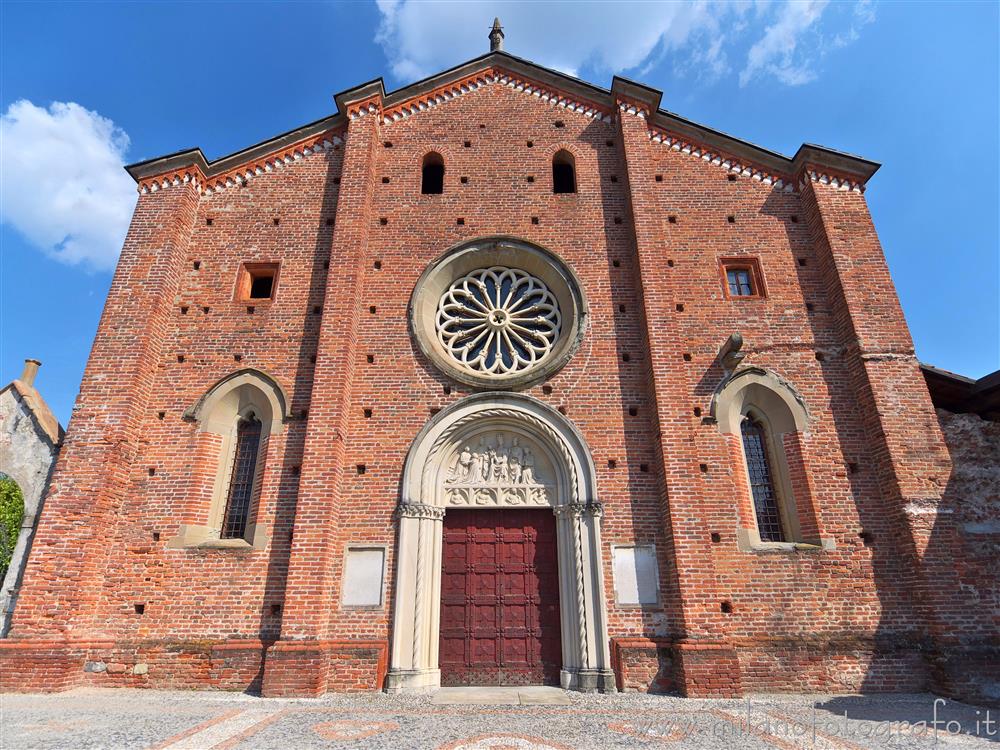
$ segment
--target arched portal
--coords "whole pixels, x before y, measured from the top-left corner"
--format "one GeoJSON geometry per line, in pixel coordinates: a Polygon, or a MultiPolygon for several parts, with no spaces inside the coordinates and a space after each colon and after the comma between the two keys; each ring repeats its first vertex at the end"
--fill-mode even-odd
{"type": "Polygon", "coordinates": [[[559,678],[566,689],[614,691],[614,679],[611,671],[601,558],[600,522],[603,508],[597,499],[593,461],[583,438],[565,418],[537,400],[520,394],[482,393],[466,398],[438,414],[417,436],[407,457],[398,514],[398,542],[391,659],[386,689],[391,692],[434,689],[440,685],[439,646],[441,603],[443,521],[449,510],[550,509],[555,514],[562,663],[559,678]]]}

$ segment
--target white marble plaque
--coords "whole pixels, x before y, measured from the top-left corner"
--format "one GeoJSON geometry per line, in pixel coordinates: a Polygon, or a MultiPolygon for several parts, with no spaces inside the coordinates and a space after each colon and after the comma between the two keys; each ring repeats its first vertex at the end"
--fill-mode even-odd
{"type": "Polygon", "coordinates": [[[614,576],[616,603],[627,606],[654,605],[658,603],[658,572],[654,546],[613,546],[614,576]]]}
{"type": "Polygon", "coordinates": [[[380,607],[383,603],[383,588],[385,557],[385,549],[381,547],[352,547],[347,550],[343,578],[342,605],[350,607],[380,607]]]}

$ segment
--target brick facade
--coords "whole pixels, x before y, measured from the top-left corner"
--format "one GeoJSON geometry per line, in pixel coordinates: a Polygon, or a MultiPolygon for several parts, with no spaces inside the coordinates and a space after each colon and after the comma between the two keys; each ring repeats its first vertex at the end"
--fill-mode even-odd
{"type": "Polygon", "coordinates": [[[618,79],[610,92],[583,85],[497,52],[392,95],[374,83],[337,96],[340,115],[210,165],[195,151],[133,167],[141,192],[29,560],[9,640],[0,643],[0,690],[54,690],[82,684],[263,690],[266,696],[381,688],[390,640],[399,477],[411,443],[434,413],[479,390],[448,378],[415,346],[406,307],[424,268],[457,243],[493,234],[517,236],[557,254],[578,275],[589,305],[589,324],[578,351],[560,371],[524,392],[563,412],[590,446],[604,512],[602,557],[609,633],[620,687],[722,696],[762,690],[944,690],[967,695],[969,665],[997,644],[989,613],[960,597],[949,516],[938,512],[952,467],[860,187],[873,170],[869,162],[813,148],[787,160],[689,125],[658,112],[658,93],[618,79]],[[753,522],[738,438],[721,433],[711,416],[714,394],[729,374],[718,360],[720,345],[736,330],[745,338],[743,366],[774,373],[802,396],[809,429],[785,437],[789,473],[805,535],[826,541],[790,549],[741,549],[736,530],[753,522]],[[206,515],[218,447],[184,414],[224,377],[246,368],[267,373],[289,398],[283,431],[269,436],[255,514],[267,537],[263,548],[167,547],[182,525],[206,515]],[[661,602],[656,608],[622,607],[614,599],[611,545],[656,544],[661,602]],[[348,610],[340,605],[345,548],[358,542],[388,547],[384,607],[348,610]],[[720,276],[720,258],[756,258],[767,290],[760,299],[729,299],[720,276]],[[250,303],[233,298],[245,262],[280,263],[275,299],[250,303]],[[578,193],[552,194],[551,158],[561,148],[574,154],[578,193]],[[420,194],[420,161],[430,149],[444,156],[444,194],[420,194]],[[963,667],[945,658],[960,647],[963,667]]]}

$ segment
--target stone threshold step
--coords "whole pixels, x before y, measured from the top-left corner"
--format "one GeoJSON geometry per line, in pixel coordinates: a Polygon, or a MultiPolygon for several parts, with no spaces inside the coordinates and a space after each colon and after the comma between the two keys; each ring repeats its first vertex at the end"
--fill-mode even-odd
{"type": "Polygon", "coordinates": [[[430,703],[436,705],[569,705],[571,701],[565,691],[558,687],[538,686],[528,687],[447,687],[439,689],[432,694],[430,703]]]}

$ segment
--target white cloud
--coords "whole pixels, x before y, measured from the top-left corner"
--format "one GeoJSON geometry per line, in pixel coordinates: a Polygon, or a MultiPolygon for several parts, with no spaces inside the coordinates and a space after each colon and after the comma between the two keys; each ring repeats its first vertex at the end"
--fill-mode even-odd
{"type": "Polygon", "coordinates": [[[648,2],[586,3],[462,2],[417,2],[413,0],[378,0],[382,20],[375,39],[384,47],[396,78],[408,81],[421,78],[488,51],[488,32],[494,15],[499,15],[510,43],[505,50],[573,75],[585,64],[601,71],[618,72],[638,67],[660,46],[665,50],[677,49],[718,28],[719,19],[742,14],[747,5],[707,2],[686,3],[648,2]]]}
{"type": "Polygon", "coordinates": [[[847,46],[860,38],[860,28],[874,22],[875,18],[875,12],[871,0],[860,0],[856,4],[853,9],[852,19],[848,29],[840,32],[833,38],[830,47],[835,49],[847,46]]]}
{"type": "Polygon", "coordinates": [[[108,270],[114,267],[125,236],[136,199],[135,183],[123,170],[124,157],[129,145],[128,135],[110,120],[75,103],[54,102],[46,109],[26,100],[19,100],[10,105],[0,120],[0,220],[12,226],[39,249],[65,263],[100,270],[108,270]]]}
{"type": "Polygon", "coordinates": [[[731,62],[745,58],[739,78],[741,86],[755,79],[772,79],[795,86],[815,78],[814,62],[824,50],[855,41],[859,28],[874,19],[869,0],[859,0],[848,27],[827,33],[821,23],[829,0],[730,2],[699,0],[692,2],[649,2],[531,3],[512,0],[453,2],[406,0],[378,0],[381,21],[375,38],[388,56],[393,76],[401,82],[412,82],[487,52],[487,35],[494,14],[502,19],[509,52],[576,76],[584,66],[599,73],[633,72],[640,77],[669,56],[673,69],[694,79],[714,81],[732,72],[731,62]]]}
{"type": "Polygon", "coordinates": [[[751,79],[768,72],[784,84],[797,85],[813,80],[816,76],[804,56],[796,54],[800,39],[820,18],[828,4],[828,0],[801,0],[782,5],[775,19],[766,29],[762,38],[753,45],[748,53],[747,64],[740,74],[740,85],[744,87],[751,79]]]}

